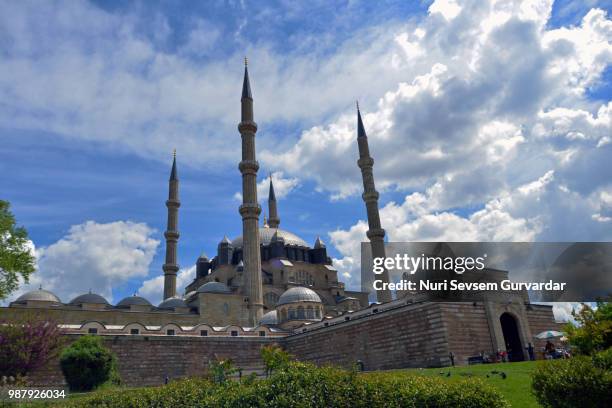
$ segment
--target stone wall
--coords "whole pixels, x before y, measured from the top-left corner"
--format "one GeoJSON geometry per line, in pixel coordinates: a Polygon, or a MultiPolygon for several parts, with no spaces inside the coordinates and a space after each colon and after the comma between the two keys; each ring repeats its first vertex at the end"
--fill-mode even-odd
{"type": "Polygon", "coordinates": [[[354,320],[342,322],[328,327],[324,327],[287,337],[284,341],[285,348],[299,359],[320,364],[332,363],[349,368],[359,360],[363,362],[365,370],[374,370],[411,367],[436,367],[448,364],[448,348],[447,329],[441,313],[442,309],[438,303],[424,303],[403,306],[393,310],[388,310],[378,314],[371,314],[354,320]]]}
{"type": "Polygon", "coordinates": [[[493,345],[488,321],[485,309],[482,303],[475,304],[471,303],[439,303],[443,320],[448,333],[448,348],[454,355],[456,365],[467,365],[469,357],[477,356],[482,352],[488,354],[493,352],[493,345]]]}
{"type": "MultiPolygon", "coordinates": [[[[170,378],[177,378],[202,375],[207,371],[209,360],[231,358],[235,365],[243,369],[243,375],[255,371],[259,371],[264,367],[260,355],[260,348],[265,345],[275,343],[275,339],[267,338],[249,338],[239,337],[231,338],[160,336],[103,336],[105,345],[115,353],[118,359],[118,367],[120,375],[125,384],[129,386],[146,386],[163,384],[166,376],[170,378]]],[[[29,377],[33,383],[39,386],[59,386],[65,383],[59,364],[58,357],[29,377]]],[[[69,336],[72,341],[78,336],[69,336]]]]}
{"type": "MultiPolygon", "coordinates": [[[[484,305],[480,303],[425,303],[404,304],[375,314],[373,307],[366,313],[352,315],[351,320],[333,319],[327,327],[323,321],[303,332],[283,338],[263,337],[245,337],[149,336],[135,335],[103,336],[106,344],[118,357],[120,375],[128,386],[154,385],[163,383],[165,377],[175,378],[204,374],[207,369],[209,360],[217,358],[231,358],[245,373],[262,370],[263,366],[259,352],[263,345],[277,343],[300,360],[321,364],[333,364],[351,368],[357,361],[362,361],[366,370],[376,370],[415,367],[437,367],[450,365],[449,352],[454,352],[456,365],[466,364],[469,357],[478,355],[482,351],[489,353],[494,352],[492,337],[484,305]]],[[[551,306],[531,305],[525,312],[533,335],[545,330],[559,330],[560,325],[554,322],[551,306]]],[[[31,377],[36,385],[60,385],[64,381],[56,359],[31,377]]],[[[543,342],[537,342],[536,349],[543,346],[543,342]]]]}

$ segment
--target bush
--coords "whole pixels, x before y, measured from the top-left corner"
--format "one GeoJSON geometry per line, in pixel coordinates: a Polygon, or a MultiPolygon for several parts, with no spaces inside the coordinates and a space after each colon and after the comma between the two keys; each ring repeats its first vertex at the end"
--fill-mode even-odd
{"type": "Polygon", "coordinates": [[[80,338],[61,352],[60,359],[61,368],[70,389],[74,391],[88,391],[94,389],[107,382],[119,383],[119,378],[116,367],[116,360],[113,354],[103,346],[101,337],[87,335],[80,338]]]}
{"type": "Polygon", "coordinates": [[[599,357],[590,358],[585,356],[579,356],[572,359],[564,360],[547,361],[539,363],[532,376],[532,388],[537,400],[542,406],[554,408],[577,407],[606,407],[612,398],[612,374],[610,370],[610,351],[602,353],[599,357]]]}
{"type": "Polygon", "coordinates": [[[593,356],[593,363],[595,366],[604,370],[612,370],[612,347],[593,356]]]}
{"type": "Polygon", "coordinates": [[[206,379],[183,379],[162,387],[98,392],[89,397],[68,401],[72,407],[161,407],[168,406],[213,407],[288,407],[363,407],[468,407],[472,408],[489,407],[507,407],[508,405],[498,392],[481,382],[474,380],[464,380],[450,383],[438,378],[419,377],[400,373],[377,373],[365,375],[330,367],[319,368],[307,363],[291,362],[284,367],[277,369],[269,378],[245,383],[234,381],[218,384],[206,379]]]}
{"type": "Polygon", "coordinates": [[[64,343],[58,326],[58,322],[48,317],[37,315],[33,313],[27,313],[12,319],[0,319],[0,376],[24,377],[34,370],[44,365],[48,360],[57,355],[64,343]]]}

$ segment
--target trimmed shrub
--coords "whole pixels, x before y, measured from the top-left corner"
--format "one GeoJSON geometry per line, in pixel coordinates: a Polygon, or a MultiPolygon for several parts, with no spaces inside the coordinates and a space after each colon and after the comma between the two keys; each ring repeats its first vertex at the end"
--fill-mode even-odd
{"type": "Polygon", "coordinates": [[[92,396],[68,401],[69,405],[75,407],[171,407],[175,406],[239,408],[246,407],[296,408],[324,407],[328,408],[353,407],[359,408],[382,407],[468,407],[473,408],[508,407],[507,403],[496,390],[477,380],[463,380],[455,382],[447,382],[441,379],[391,373],[377,373],[365,375],[330,367],[319,368],[307,363],[292,362],[276,370],[269,378],[247,382],[229,381],[219,385],[206,379],[187,379],[176,381],[161,387],[96,392],[92,396]]]}
{"type": "Polygon", "coordinates": [[[540,362],[537,366],[532,376],[532,388],[536,398],[543,407],[558,408],[583,407],[583,408],[608,406],[609,402],[612,398],[612,375],[609,364],[606,368],[600,368],[610,363],[610,352],[602,355],[599,363],[588,357],[580,356],[571,359],[540,362]]]}
{"type": "Polygon", "coordinates": [[[62,351],[60,358],[60,362],[61,368],[67,383],[72,391],[87,391],[92,390],[108,382],[119,383],[119,378],[116,367],[116,360],[113,354],[103,346],[101,337],[88,335],[80,338],[62,351]]]}

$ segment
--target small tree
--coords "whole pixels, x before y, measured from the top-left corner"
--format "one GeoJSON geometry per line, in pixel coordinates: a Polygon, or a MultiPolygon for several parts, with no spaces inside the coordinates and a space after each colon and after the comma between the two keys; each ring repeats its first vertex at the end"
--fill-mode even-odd
{"type": "Polygon", "coordinates": [[[234,365],[232,359],[216,359],[214,360],[209,360],[209,375],[212,381],[217,384],[222,384],[226,383],[230,376],[239,371],[234,365]]]}
{"type": "Polygon", "coordinates": [[[578,324],[568,323],[565,328],[570,344],[572,344],[580,354],[590,355],[596,352],[612,347],[612,304],[609,302],[597,301],[597,308],[591,308],[588,304],[583,304],[581,309],[577,312],[573,310],[572,314],[578,324]]]}
{"type": "Polygon", "coordinates": [[[276,370],[288,366],[291,359],[291,355],[280,347],[276,345],[263,346],[261,350],[261,354],[266,370],[266,377],[268,377],[276,370]]]}
{"type": "Polygon", "coordinates": [[[64,343],[58,324],[53,318],[27,313],[10,320],[0,319],[0,376],[26,376],[31,372],[45,364],[58,353],[64,343]]]}
{"type": "Polygon", "coordinates": [[[27,232],[24,227],[17,227],[15,218],[9,210],[10,204],[6,201],[0,200],[0,300],[5,298],[18,287],[19,275],[27,284],[30,275],[35,269],[35,259],[31,252],[27,232]]]}
{"type": "Polygon", "coordinates": [[[116,367],[116,359],[113,353],[103,346],[101,337],[87,335],[80,338],[62,351],[60,358],[60,365],[65,378],[71,390],[76,391],[88,391],[96,388],[105,383],[110,382],[118,384],[119,380],[116,367]]]}

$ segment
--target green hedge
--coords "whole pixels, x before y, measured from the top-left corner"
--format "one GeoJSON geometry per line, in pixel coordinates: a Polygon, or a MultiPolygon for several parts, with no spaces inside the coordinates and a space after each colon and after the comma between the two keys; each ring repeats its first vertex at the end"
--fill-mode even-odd
{"type": "Polygon", "coordinates": [[[532,388],[538,402],[544,407],[561,408],[580,407],[584,408],[595,407],[608,407],[612,398],[612,354],[609,350],[592,357],[580,356],[566,360],[544,361],[539,364],[533,374],[532,388]]]}
{"type": "Polygon", "coordinates": [[[100,337],[87,335],[80,338],[62,351],[60,358],[60,365],[67,383],[72,391],[89,391],[109,382],[115,383],[119,383],[119,378],[116,367],[116,360],[111,351],[105,348],[100,337]]]}
{"type": "Polygon", "coordinates": [[[439,379],[404,375],[386,374],[365,376],[353,372],[332,368],[320,368],[304,363],[291,363],[285,368],[279,369],[268,379],[244,382],[232,381],[219,385],[204,379],[186,379],[173,382],[166,386],[159,387],[96,392],[92,396],[73,400],[68,403],[74,407],[174,407],[179,406],[202,407],[331,407],[463,407],[478,408],[483,407],[508,407],[507,403],[498,392],[478,380],[467,380],[449,383],[439,379]]]}

